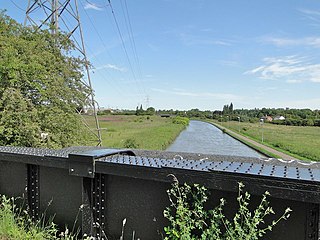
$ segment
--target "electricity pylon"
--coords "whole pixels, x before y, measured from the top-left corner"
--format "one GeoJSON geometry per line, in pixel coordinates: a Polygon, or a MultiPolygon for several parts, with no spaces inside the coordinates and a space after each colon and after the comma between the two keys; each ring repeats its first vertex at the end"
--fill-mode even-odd
{"type": "Polygon", "coordinates": [[[74,42],[76,48],[79,52],[83,58],[85,63],[85,68],[87,79],[82,82],[90,89],[90,93],[88,96],[89,104],[92,109],[95,120],[96,128],[95,130],[90,129],[88,125],[83,118],[85,124],[97,138],[99,147],[102,143],[101,134],[99,123],[97,115],[96,103],[94,99],[94,92],[93,90],[90,76],[89,65],[87,58],[84,41],[82,28],[79,14],[78,9],[78,4],[77,0],[29,0],[24,24],[27,25],[29,24],[39,29],[46,28],[50,27],[53,35],[59,31],[66,32],[68,37],[74,42]]]}

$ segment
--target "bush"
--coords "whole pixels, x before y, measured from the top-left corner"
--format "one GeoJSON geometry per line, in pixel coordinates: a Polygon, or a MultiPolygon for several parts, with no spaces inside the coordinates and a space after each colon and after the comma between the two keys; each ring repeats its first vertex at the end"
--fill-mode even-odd
{"type": "Polygon", "coordinates": [[[169,220],[170,225],[164,228],[167,240],[176,240],[180,239],[189,240],[203,239],[220,240],[234,240],[243,239],[258,240],[274,227],[279,221],[287,219],[290,215],[290,208],[287,208],[283,214],[279,219],[273,221],[269,224],[265,224],[266,227],[261,228],[260,224],[264,222],[264,218],[274,212],[267,199],[269,193],[265,192],[258,207],[252,213],[248,208],[250,198],[250,194],[243,191],[244,184],[239,183],[239,191],[237,199],[239,206],[238,210],[232,220],[227,219],[222,211],[226,203],[224,199],[221,199],[219,206],[212,210],[206,211],[204,205],[208,199],[208,193],[205,187],[195,184],[192,187],[186,184],[180,186],[176,178],[168,192],[169,199],[171,204],[164,212],[164,216],[169,220]]]}
{"type": "Polygon", "coordinates": [[[99,110],[97,113],[97,115],[110,115],[111,114],[111,110],[99,110]]]}
{"type": "Polygon", "coordinates": [[[250,118],[249,121],[251,123],[255,123],[259,120],[252,118],[250,118]]]}
{"type": "Polygon", "coordinates": [[[320,126],[320,119],[315,119],[314,122],[314,126],[320,126]]]}
{"type": "Polygon", "coordinates": [[[130,148],[134,149],[139,148],[139,145],[134,138],[130,138],[125,140],[123,145],[125,149],[126,148],[130,148]]]}
{"type": "Polygon", "coordinates": [[[177,124],[181,124],[185,126],[188,126],[189,124],[189,118],[178,116],[172,119],[173,123],[177,124]]]}
{"type": "Polygon", "coordinates": [[[311,119],[303,119],[302,122],[302,126],[313,126],[314,125],[314,121],[311,119]]]}

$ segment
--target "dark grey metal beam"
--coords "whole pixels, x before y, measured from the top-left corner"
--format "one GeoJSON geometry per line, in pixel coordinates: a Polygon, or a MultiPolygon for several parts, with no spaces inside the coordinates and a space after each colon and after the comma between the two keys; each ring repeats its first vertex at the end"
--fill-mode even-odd
{"type": "MultiPolygon", "coordinates": [[[[245,190],[251,193],[255,199],[262,195],[265,191],[269,191],[272,197],[272,201],[281,213],[283,206],[293,206],[293,217],[281,227],[287,226],[293,231],[297,230],[297,234],[290,234],[290,238],[295,240],[308,239],[315,240],[319,238],[320,223],[319,219],[320,209],[320,163],[288,162],[275,159],[267,159],[219,156],[211,155],[201,156],[196,154],[170,153],[139,151],[133,151],[122,149],[105,149],[97,147],[75,147],[58,150],[11,147],[0,147],[0,194],[7,194],[17,196],[24,194],[26,185],[28,201],[33,218],[37,218],[39,214],[39,204],[41,211],[47,207],[47,203],[52,200],[52,205],[48,208],[48,213],[53,214],[57,213],[56,220],[72,223],[80,206],[82,218],[78,225],[84,233],[103,239],[105,232],[117,238],[123,217],[128,217],[129,229],[139,231],[139,236],[149,239],[154,239],[166,223],[162,215],[163,210],[167,204],[165,190],[172,181],[171,175],[175,175],[181,183],[198,183],[204,185],[213,192],[233,198],[238,190],[238,182],[243,182],[246,186],[245,190]],[[144,209],[148,209],[148,213],[143,213],[144,209]],[[150,196],[149,192],[155,196],[150,196]]],[[[274,239],[285,239],[286,233],[282,230],[278,230],[272,235],[274,239]]]]}

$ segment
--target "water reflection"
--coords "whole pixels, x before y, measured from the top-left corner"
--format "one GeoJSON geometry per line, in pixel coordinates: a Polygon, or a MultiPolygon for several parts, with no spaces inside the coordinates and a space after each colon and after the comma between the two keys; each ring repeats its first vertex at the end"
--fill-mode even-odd
{"type": "Polygon", "coordinates": [[[229,136],[230,135],[225,134],[219,129],[212,125],[208,123],[197,121],[192,120],[186,130],[181,133],[175,141],[166,151],[179,152],[199,153],[206,154],[231,155],[234,156],[257,157],[262,157],[262,155],[251,148],[229,136]]]}

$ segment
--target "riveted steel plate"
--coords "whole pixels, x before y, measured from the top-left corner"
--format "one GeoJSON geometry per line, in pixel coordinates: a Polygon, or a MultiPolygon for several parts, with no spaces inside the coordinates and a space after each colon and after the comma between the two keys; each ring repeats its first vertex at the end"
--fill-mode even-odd
{"type": "Polygon", "coordinates": [[[119,156],[112,156],[98,159],[98,161],[116,164],[122,164],[136,166],[141,166],[153,168],[168,168],[189,170],[207,172],[221,172],[243,174],[257,176],[262,176],[274,178],[297,180],[302,180],[314,182],[320,182],[320,168],[313,168],[303,165],[299,167],[295,166],[279,165],[271,164],[261,161],[260,163],[250,162],[222,161],[200,160],[172,159],[167,159],[151,158],[135,156],[119,156]]]}
{"type": "Polygon", "coordinates": [[[132,151],[119,149],[106,149],[99,147],[71,147],[58,150],[21,147],[1,147],[0,149],[0,154],[13,154],[43,157],[42,161],[47,157],[55,157],[68,159],[70,161],[69,168],[71,174],[75,173],[76,166],[80,163],[90,164],[90,167],[87,166],[82,169],[87,172],[86,176],[94,174],[93,162],[96,161],[118,164],[124,164],[130,166],[138,166],[152,168],[168,168],[207,172],[221,172],[243,174],[255,176],[261,176],[295,180],[299,181],[301,180],[315,182],[320,182],[320,163],[314,162],[290,161],[286,161],[279,159],[256,159],[254,162],[250,157],[250,162],[246,162],[244,158],[239,158],[239,162],[235,157],[230,158],[226,157],[221,160],[218,156],[216,161],[214,156],[210,159],[191,160],[185,159],[181,156],[173,159],[167,159],[136,156],[127,156],[135,154],[132,151]]]}

